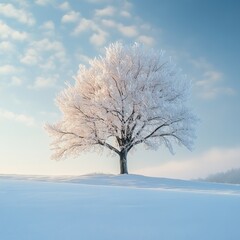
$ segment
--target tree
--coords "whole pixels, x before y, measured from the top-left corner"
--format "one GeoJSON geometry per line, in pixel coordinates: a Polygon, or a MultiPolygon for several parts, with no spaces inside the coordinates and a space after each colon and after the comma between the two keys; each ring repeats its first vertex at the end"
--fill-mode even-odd
{"type": "Polygon", "coordinates": [[[58,159],[66,157],[70,155],[76,156],[83,151],[93,148],[104,147],[108,149],[119,156],[120,160],[120,174],[127,174],[127,155],[133,148],[142,143],[147,147],[152,149],[164,144],[173,153],[173,142],[191,149],[194,138],[194,133],[195,117],[186,105],[190,85],[186,78],[170,59],[166,57],[163,51],[147,50],[143,46],[136,43],[131,46],[125,46],[121,43],[117,42],[106,48],[106,53],[104,57],[95,58],[89,62],[89,67],[81,65],[75,78],[75,83],[73,86],[68,84],[66,89],[61,92],[57,98],[56,102],[63,115],[62,119],[57,123],[52,125],[46,125],[47,132],[53,137],[52,147],[54,151],[53,158],[58,159]]]}

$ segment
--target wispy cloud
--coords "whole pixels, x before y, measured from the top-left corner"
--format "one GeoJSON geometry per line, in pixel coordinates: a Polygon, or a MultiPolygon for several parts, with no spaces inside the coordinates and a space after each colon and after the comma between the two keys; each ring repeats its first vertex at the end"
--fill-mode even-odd
{"type": "Polygon", "coordinates": [[[99,3],[110,2],[113,0],[84,0],[90,3],[99,3]]]}
{"type": "Polygon", "coordinates": [[[122,24],[118,24],[118,29],[124,36],[129,37],[136,37],[138,35],[138,31],[136,26],[132,25],[127,26],[122,24]]]}
{"type": "Polygon", "coordinates": [[[73,35],[77,35],[85,31],[90,30],[94,30],[98,29],[98,27],[93,20],[88,19],[84,18],[82,18],[75,29],[74,28],[73,35]]]}
{"type": "Polygon", "coordinates": [[[56,82],[58,77],[56,74],[55,76],[47,77],[37,77],[34,82],[34,84],[29,86],[30,89],[41,89],[54,87],[56,84],[56,82]]]}
{"type": "Polygon", "coordinates": [[[108,19],[102,19],[101,22],[104,26],[112,28],[119,26],[118,25],[116,22],[116,21],[108,19]]]}
{"type": "Polygon", "coordinates": [[[20,62],[23,63],[27,65],[35,65],[40,61],[41,57],[39,55],[37,50],[33,48],[29,48],[24,55],[24,56],[21,57],[20,62]]]}
{"type": "Polygon", "coordinates": [[[94,33],[93,34],[90,38],[90,42],[94,45],[97,46],[101,46],[105,44],[107,36],[108,36],[108,33],[104,31],[100,30],[94,33]]]}
{"type": "MultiPolygon", "coordinates": [[[[102,19],[101,22],[104,26],[110,28],[118,30],[123,36],[128,37],[136,37],[140,34],[139,33],[137,26],[133,25],[124,25],[113,20],[107,19],[102,19]]],[[[151,37],[144,36],[144,35],[140,38],[143,40],[147,41],[148,38],[148,43],[150,38],[151,37]]]]}
{"type": "Polygon", "coordinates": [[[53,21],[47,21],[43,23],[40,27],[41,29],[48,30],[54,30],[55,29],[55,25],[53,21]]]}
{"type": "Polygon", "coordinates": [[[18,3],[19,6],[24,7],[24,8],[29,7],[29,0],[14,0],[14,2],[18,3]]]}
{"type": "Polygon", "coordinates": [[[66,59],[66,53],[65,49],[63,45],[60,41],[52,41],[47,38],[44,38],[44,39],[37,41],[32,42],[24,55],[21,57],[20,61],[25,64],[28,65],[34,65],[39,64],[39,66],[49,61],[54,59],[57,63],[57,61],[64,62],[66,59]],[[43,56],[44,53],[49,53],[48,56],[43,56]]]}
{"type": "Polygon", "coordinates": [[[57,67],[57,60],[56,62],[55,57],[50,57],[46,59],[44,60],[46,61],[42,61],[39,65],[39,67],[43,70],[45,70],[45,72],[49,72],[49,71],[53,70],[54,73],[57,67]]]}
{"type": "Polygon", "coordinates": [[[0,65],[0,75],[3,75],[12,74],[18,71],[18,70],[15,66],[7,64],[5,65],[0,65]]]}
{"type": "Polygon", "coordinates": [[[82,63],[83,64],[88,64],[91,59],[90,57],[86,55],[81,53],[82,52],[78,52],[75,54],[75,58],[78,59],[76,60],[82,63]]]}
{"type": "Polygon", "coordinates": [[[45,22],[41,25],[40,25],[39,29],[41,30],[43,36],[44,34],[46,37],[50,37],[50,38],[54,39],[56,35],[55,27],[55,23],[52,21],[50,20],[45,22]]]}
{"type": "Polygon", "coordinates": [[[0,117],[5,119],[8,120],[18,122],[31,127],[36,125],[35,119],[32,117],[24,114],[20,114],[9,111],[8,110],[0,109],[0,117]]]}
{"type": "MultiPolygon", "coordinates": [[[[150,46],[154,46],[155,40],[151,35],[149,29],[142,29],[142,25],[147,24],[133,14],[132,16],[131,10],[133,5],[127,1],[122,1],[120,6],[119,2],[114,5],[108,5],[103,8],[95,9],[93,16],[88,18],[82,17],[77,20],[77,18],[73,17],[74,21],[67,12],[62,18],[62,22],[78,21],[78,23],[74,29],[71,33],[72,36],[78,36],[84,32],[90,32],[89,42],[93,45],[97,47],[104,45],[109,40],[116,41],[116,31],[124,37],[131,38],[136,41],[143,43],[150,46]]],[[[75,14],[72,15],[75,16],[75,14]]]]}
{"type": "Polygon", "coordinates": [[[240,167],[240,147],[236,147],[234,148],[217,148],[211,149],[201,154],[201,155],[186,159],[179,159],[175,161],[170,161],[166,163],[156,166],[149,168],[145,168],[136,172],[148,175],[166,177],[186,179],[191,179],[204,178],[214,173],[226,171],[231,169],[240,167]]]}
{"type": "Polygon", "coordinates": [[[155,42],[155,39],[152,37],[144,35],[140,35],[137,39],[138,41],[149,46],[153,46],[155,42]]]}
{"type": "Polygon", "coordinates": [[[66,23],[77,22],[80,16],[80,13],[75,11],[71,11],[69,12],[62,17],[61,21],[62,23],[66,23]]]}
{"type": "Polygon", "coordinates": [[[120,14],[122,17],[129,18],[131,17],[131,13],[125,10],[124,10],[120,12],[120,14]]]}
{"type": "Polygon", "coordinates": [[[100,9],[96,9],[95,12],[95,16],[99,17],[108,16],[113,16],[115,14],[116,10],[113,6],[107,6],[107,7],[100,9]]]}
{"type": "Polygon", "coordinates": [[[21,32],[14,29],[9,26],[0,20],[0,39],[12,39],[18,41],[23,41],[27,39],[28,38],[28,34],[25,32],[21,32]]]}
{"type": "Polygon", "coordinates": [[[220,71],[217,70],[203,58],[202,58],[195,60],[191,59],[190,61],[196,69],[198,69],[202,72],[201,77],[195,80],[195,85],[199,92],[201,97],[207,99],[213,99],[220,95],[234,95],[235,93],[234,89],[233,88],[224,86],[224,74],[220,71]]]}
{"type": "Polygon", "coordinates": [[[64,2],[58,6],[61,10],[65,11],[69,11],[71,8],[70,4],[68,3],[70,2],[64,2]]]}
{"type": "Polygon", "coordinates": [[[53,0],[35,0],[35,2],[36,4],[41,6],[45,6],[51,3],[53,3],[53,0]]]}
{"type": "Polygon", "coordinates": [[[123,9],[124,9],[129,11],[133,6],[133,5],[129,0],[125,0],[123,3],[123,9]]]}
{"type": "Polygon", "coordinates": [[[43,39],[38,41],[34,41],[32,44],[34,48],[40,51],[53,51],[57,52],[61,51],[65,51],[65,50],[62,43],[59,41],[52,41],[46,38],[43,39]]]}
{"type": "Polygon", "coordinates": [[[28,25],[31,26],[35,24],[35,20],[32,14],[29,12],[23,9],[18,9],[14,6],[12,4],[8,4],[0,3],[0,15],[2,15],[6,17],[15,19],[20,22],[28,25]]]}
{"type": "Polygon", "coordinates": [[[14,76],[11,78],[10,86],[18,86],[22,85],[23,81],[21,78],[14,76]]]}
{"type": "Polygon", "coordinates": [[[92,33],[92,34],[89,40],[90,40],[91,43],[96,46],[101,46],[105,44],[108,34],[106,31],[102,30],[102,28],[92,20],[90,19],[82,18],[73,32],[73,35],[77,36],[78,35],[85,31],[91,31],[92,33]]]}
{"type": "Polygon", "coordinates": [[[11,42],[7,41],[4,41],[0,42],[0,54],[3,53],[10,52],[14,51],[15,47],[14,46],[11,42]]]}

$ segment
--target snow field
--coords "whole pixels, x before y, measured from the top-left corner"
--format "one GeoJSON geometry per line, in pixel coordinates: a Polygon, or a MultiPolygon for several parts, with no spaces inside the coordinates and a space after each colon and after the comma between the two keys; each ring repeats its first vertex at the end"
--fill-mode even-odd
{"type": "Polygon", "coordinates": [[[17,180],[16,176],[10,178],[0,177],[0,240],[73,240],[77,239],[90,240],[97,239],[106,240],[111,239],[139,240],[143,239],[158,240],[204,240],[234,240],[240,239],[240,231],[239,227],[240,217],[240,186],[205,183],[135,176],[90,175],[79,178],[62,178],[62,182],[55,182],[51,179],[45,178],[45,182],[33,180],[17,180]]]}

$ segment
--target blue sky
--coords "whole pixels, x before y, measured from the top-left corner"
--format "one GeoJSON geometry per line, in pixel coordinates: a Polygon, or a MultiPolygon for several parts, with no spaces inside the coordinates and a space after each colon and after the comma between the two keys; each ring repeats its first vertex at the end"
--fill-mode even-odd
{"type": "Polygon", "coordinates": [[[146,1],[108,0],[80,0],[76,1],[52,0],[9,0],[0,2],[0,169],[0,173],[49,174],[82,174],[92,172],[118,173],[119,169],[117,157],[107,155],[104,151],[102,155],[91,153],[82,155],[77,158],[57,162],[50,160],[49,139],[42,126],[46,122],[54,122],[61,116],[54,102],[54,98],[64,87],[65,81],[73,83],[72,76],[77,72],[79,64],[87,64],[89,59],[104,53],[104,47],[111,43],[119,40],[129,43],[140,42],[150,47],[163,50],[177,62],[192,82],[192,96],[190,104],[201,120],[197,130],[197,138],[194,151],[190,152],[176,146],[173,157],[163,146],[156,151],[146,151],[141,145],[134,153],[129,155],[129,171],[133,173],[178,178],[192,178],[203,177],[216,172],[240,167],[240,106],[240,68],[239,64],[240,44],[240,31],[238,27],[240,6],[239,1],[175,0],[150,0],[146,1]]]}

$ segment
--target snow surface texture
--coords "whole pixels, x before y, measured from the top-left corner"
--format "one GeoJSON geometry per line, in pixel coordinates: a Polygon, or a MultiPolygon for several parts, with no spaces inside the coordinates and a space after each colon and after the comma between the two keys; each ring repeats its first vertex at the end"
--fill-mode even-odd
{"type": "Polygon", "coordinates": [[[78,239],[91,240],[96,239],[107,240],[134,239],[139,240],[143,239],[158,240],[209,240],[235,240],[240,239],[240,231],[239,227],[240,217],[240,186],[236,185],[218,184],[193,181],[186,181],[170,179],[153,178],[135,175],[118,176],[97,174],[78,177],[59,177],[51,178],[44,176],[36,178],[32,176],[13,176],[1,175],[0,180],[0,240],[73,240],[78,239]]]}

